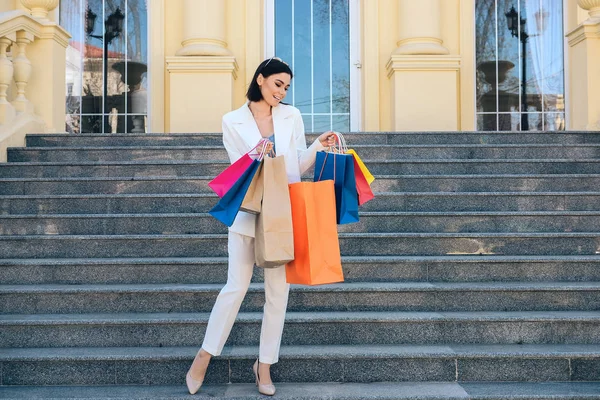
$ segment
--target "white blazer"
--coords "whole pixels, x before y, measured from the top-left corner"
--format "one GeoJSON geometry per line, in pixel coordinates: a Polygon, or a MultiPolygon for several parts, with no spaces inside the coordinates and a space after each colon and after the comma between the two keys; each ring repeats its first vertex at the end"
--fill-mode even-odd
{"type": "MultiPolygon", "coordinates": [[[[314,164],[317,151],[326,149],[318,139],[307,148],[303,121],[299,109],[289,105],[282,104],[272,108],[275,145],[277,156],[285,155],[286,169],[289,183],[300,182],[302,174],[314,164]]],[[[254,147],[262,138],[255,120],[246,102],[243,106],[224,115],[222,120],[223,142],[232,164],[254,147]]],[[[240,211],[229,230],[246,236],[255,237],[255,231],[256,215],[240,211]]]]}

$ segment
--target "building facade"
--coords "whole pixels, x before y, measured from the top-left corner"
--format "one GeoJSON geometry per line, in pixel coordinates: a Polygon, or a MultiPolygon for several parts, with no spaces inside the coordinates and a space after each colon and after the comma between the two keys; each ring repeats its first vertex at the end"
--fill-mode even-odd
{"type": "Polygon", "coordinates": [[[274,55],[289,63],[296,75],[286,101],[301,109],[307,131],[437,131],[484,130],[523,131],[600,130],[600,0],[0,0],[0,104],[0,138],[19,137],[24,128],[17,117],[26,106],[44,131],[81,133],[120,132],[219,132],[221,115],[245,102],[245,91],[259,62],[274,55]],[[29,60],[28,75],[19,60],[29,60]]]}

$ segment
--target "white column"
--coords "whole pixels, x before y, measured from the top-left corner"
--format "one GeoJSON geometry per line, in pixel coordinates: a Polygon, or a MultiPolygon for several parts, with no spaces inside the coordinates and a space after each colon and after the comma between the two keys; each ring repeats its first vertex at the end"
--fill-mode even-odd
{"type": "Polygon", "coordinates": [[[393,54],[400,55],[445,55],[450,52],[442,45],[443,41],[441,37],[441,14],[440,0],[399,0],[399,36],[398,47],[393,54]]]}
{"type": "Polygon", "coordinates": [[[230,56],[231,52],[227,48],[225,32],[225,8],[226,2],[223,0],[183,0],[183,37],[182,48],[177,51],[176,56],[230,56]]]}

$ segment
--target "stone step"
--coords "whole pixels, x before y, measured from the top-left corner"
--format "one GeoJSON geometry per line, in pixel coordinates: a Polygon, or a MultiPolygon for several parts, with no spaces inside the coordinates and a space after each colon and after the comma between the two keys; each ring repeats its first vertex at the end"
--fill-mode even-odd
{"type": "MultiPolygon", "coordinates": [[[[600,143],[600,136],[597,132],[583,131],[571,131],[551,133],[521,132],[499,132],[361,132],[344,133],[346,140],[350,145],[365,144],[378,144],[382,145],[399,144],[515,144],[575,144],[600,143]]],[[[143,134],[31,134],[26,135],[26,143],[28,147],[63,147],[67,146],[78,147],[88,146],[92,147],[105,146],[133,146],[156,145],[166,146],[205,145],[222,145],[222,133],[181,133],[157,134],[145,133],[143,134]]],[[[309,134],[305,135],[308,144],[312,143],[319,134],[309,134]]]]}
{"type": "MultiPolygon", "coordinates": [[[[340,233],[339,240],[342,255],[350,256],[432,255],[468,255],[480,257],[487,255],[593,255],[598,254],[600,243],[600,232],[536,233],[510,233],[340,233]]],[[[0,236],[0,253],[6,258],[48,258],[169,257],[221,257],[227,254],[227,239],[225,234],[181,235],[157,235],[38,235],[0,236]]]]}
{"type": "MultiPolygon", "coordinates": [[[[565,159],[589,159],[600,158],[600,144],[532,144],[478,145],[472,144],[462,145],[458,144],[450,145],[361,145],[353,146],[361,158],[378,160],[399,159],[565,159]]],[[[223,144],[216,146],[135,146],[91,147],[45,147],[7,148],[7,158],[9,162],[26,162],[35,161],[39,162],[66,161],[171,160],[229,160],[223,144]]]]}
{"type": "MultiPolygon", "coordinates": [[[[481,283],[384,282],[376,283],[364,282],[346,283],[341,284],[313,286],[314,287],[294,285],[291,290],[287,310],[291,312],[326,311],[330,312],[389,311],[426,311],[430,312],[479,311],[595,311],[600,309],[600,282],[524,282],[502,283],[497,282],[481,283]]],[[[162,284],[149,285],[0,285],[0,314],[142,313],[191,313],[210,312],[217,296],[223,284],[162,284]]],[[[263,283],[252,283],[240,310],[247,312],[260,312],[264,304],[263,283]]]]}
{"type": "MultiPolygon", "coordinates": [[[[546,211],[520,212],[361,212],[359,223],[338,226],[339,232],[478,232],[592,232],[600,226],[600,211],[546,211]]],[[[9,235],[107,235],[130,234],[200,234],[227,233],[227,227],[207,213],[164,213],[160,214],[62,214],[22,215],[0,215],[0,236],[9,235]]]]}
{"type": "MultiPolygon", "coordinates": [[[[377,346],[282,346],[280,362],[273,366],[272,377],[275,382],[365,382],[409,382],[413,381],[464,382],[544,382],[547,386],[549,381],[599,382],[597,372],[600,361],[600,353],[598,345],[451,345],[432,346],[397,345],[377,346]]],[[[200,344],[199,337],[194,347],[85,348],[39,349],[5,349],[0,355],[4,385],[184,385],[184,377],[200,344]]],[[[253,383],[251,367],[258,353],[257,345],[226,348],[222,356],[212,360],[205,379],[205,384],[253,383]]],[[[504,400],[509,392],[503,392],[504,400]]]]}
{"type": "MultiPolygon", "coordinates": [[[[474,192],[497,191],[596,191],[600,185],[600,174],[553,174],[539,175],[521,174],[519,175],[378,175],[371,186],[374,192],[474,192]]],[[[203,176],[194,177],[122,177],[66,178],[8,178],[0,179],[0,195],[66,194],[148,194],[213,193],[207,185],[213,177],[203,176]]],[[[377,198],[370,203],[379,202],[377,198]]]]}
{"type": "MultiPolygon", "coordinates": [[[[323,383],[276,383],[277,399],[310,400],[488,400],[509,400],[526,398],[540,400],[582,400],[597,399],[600,391],[600,382],[417,382],[343,383],[339,382],[323,383]]],[[[157,386],[151,385],[101,386],[22,386],[10,386],[0,387],[0,397],[7,400],[39,399],[106,400],[182,400],[189,399],[184,383],[171,386],[157,386]]],[[[258,393],[254,384],[248,383],[230,384],[205,384],[195,397],[200,399],[231,400],[253,400],[265,398],[258,393]]]]}
{"type": "MultiPolygon", "coordinates": [[[[281,345],[317,346],[322,345],[346,345],[363,346],[367,345],[418,344],[595,344],[600,350],[600,311],[447,312],[287,312],[281,345]]],[[[203,336],[210,313],[130,313],[126,314],[72,314],[0,315],[0,348],[67,347],[152,347],[195,346],[203,336]]],[[[240,312],[237,317],[227,343],[233,346],[259,345],[263,313],[240,312]]]]}
{"type": "MultiPolygon", "coordinates": [[[[598,211],[600,202],[600,192],[533,192],[529,191],[519,192],[491,192],[376,192],[376,200],[364,204],[361,209],[367,211],[441,211],[562,211],[598,211]]],[[[183,194],[179,193],[166,194],[89,194],[47,195],[0,195],[0,215],[17,214],[81,214],[178,213],[195,213],[201,210],[209,210],[217,201],[217,196],[210,193],[183,194]]]]}
{"type": "MultiPolygon", "coordinates": [[[[345,282],[534,282],[563,282],[600,281],[600,259],[596,255],[586,256],[488,256],[482,257],[460,256],[392,256],[342,257],[345,282]]],[[[89,284],[224,284],[227,278],[227,257],[210,258],[147,258],[63,259],[0,259],[0,283],[19,285],[68,284],[72,285],[89,284]]],[[[263,282],[262,268],[255,268],[253,282],[263,282]]]]}
{"type": "MultiPolygon", "coordinates": [[[[0,177],[9,178],[79,177],[144,176],[193,176],[202,175],[215,176],[221,172],[229,165],[229,161],[175,160],[163,160],[161,161],[75,161],[67,163],[63,162],[13,162],[0,164],[0,177]]],[[[470,174],[593,174],[600,173],[600,159],[511,160],[485,159],[472,160],[456,159],[441,160],[437,159],[424,159],[422,160],[363,160],[373,174],[409,174],[413,175],[470,174]]]]}

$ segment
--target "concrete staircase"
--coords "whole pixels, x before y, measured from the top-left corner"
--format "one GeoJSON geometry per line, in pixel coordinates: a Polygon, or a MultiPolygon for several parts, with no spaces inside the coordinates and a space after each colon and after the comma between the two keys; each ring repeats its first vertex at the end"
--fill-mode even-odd
{"type": "MultiPolygon", "coordinates": [[[[339,227],[346,281],[343,285],[292,288],[279,365],[272,368],[280,399],[600,399],[600,133],[438,133],[349,133],[346,138],[378,178],[373,185],[378,197],[364,207],[360,223],[339,227]]],[[[226,278],[226,229],[205,213],[217,199],[205,184],[228,164],[220,134],[126,135],[28,135],[26,148],[9,148],[8,163],[0,165],[0,398],[7,399],[173,399],[188,398],[183,377],[201,341],[211,307],[226,278]]],[[[224,353],[212,363],[199,398],[244,399],[258,398],[250,368],[256,357],[264,295],[258,269],[224,353]]]]}

